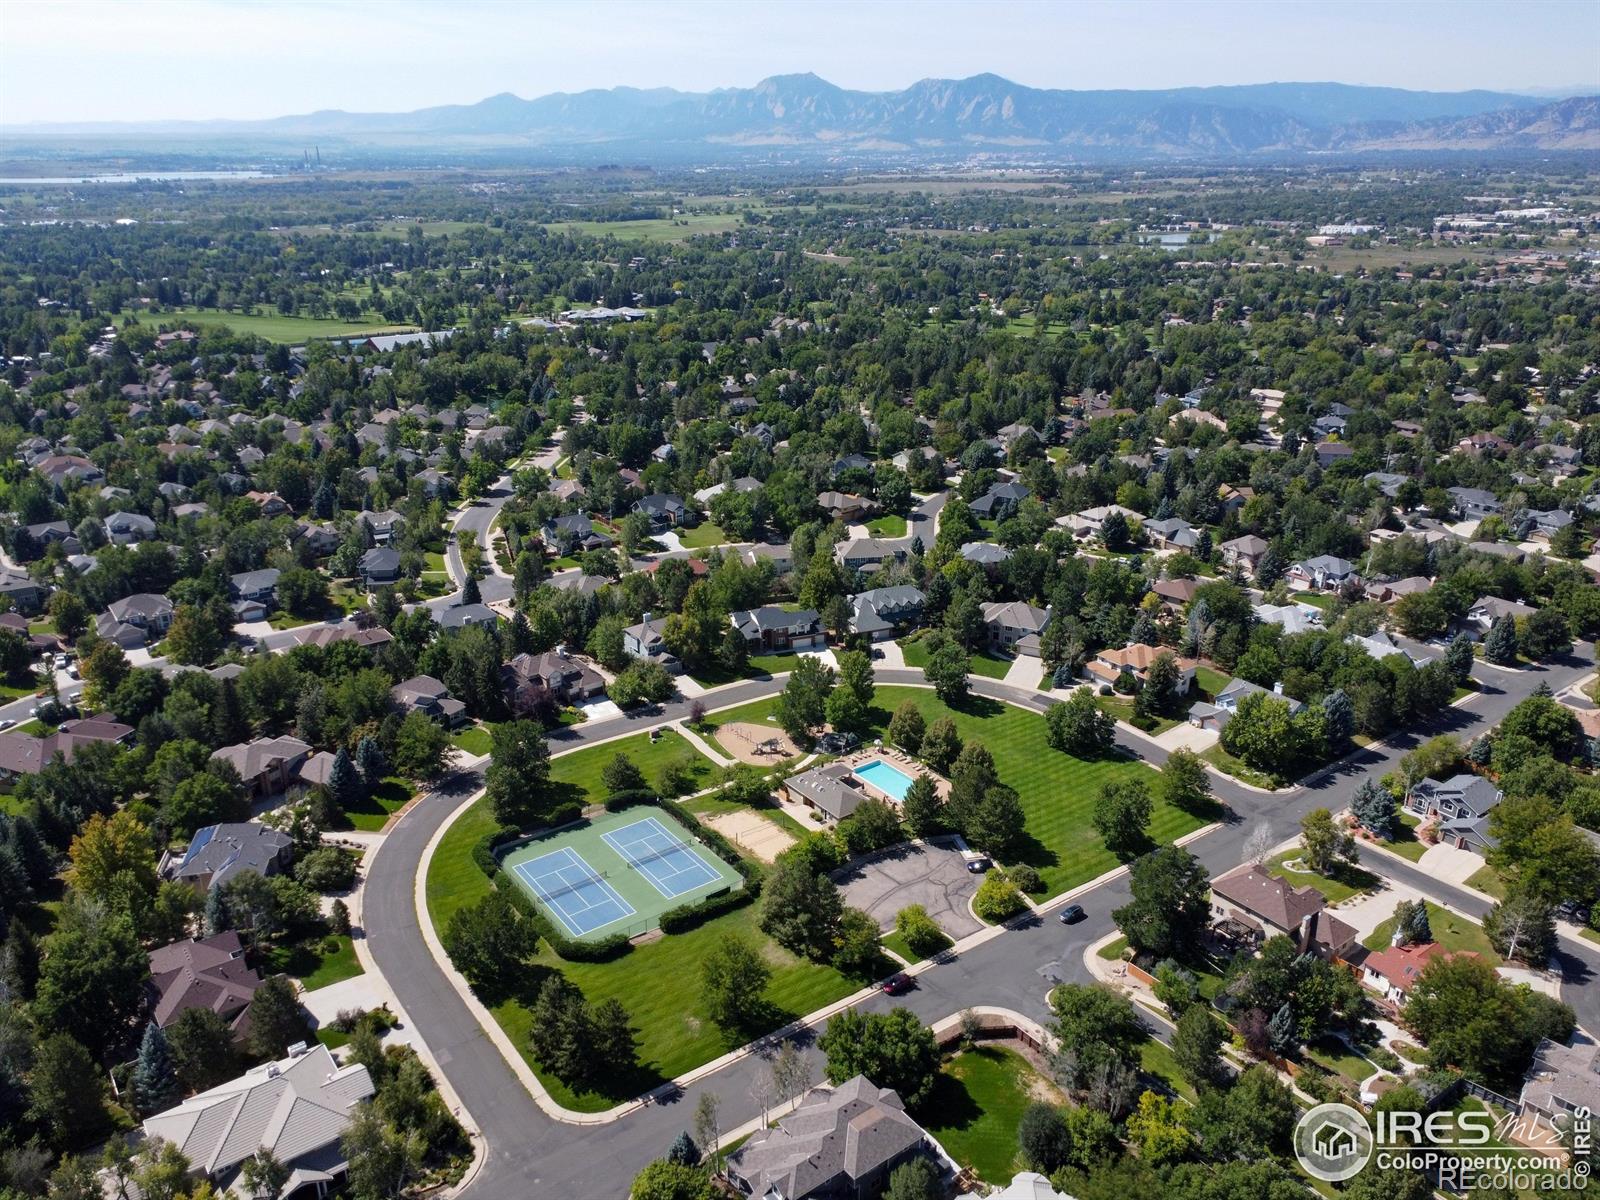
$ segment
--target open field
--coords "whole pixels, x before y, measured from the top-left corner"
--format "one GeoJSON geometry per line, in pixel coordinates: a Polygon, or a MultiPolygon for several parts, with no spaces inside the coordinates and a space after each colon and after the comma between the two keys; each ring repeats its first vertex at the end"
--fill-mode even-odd
{"type": "Polygon", "coordinates": [[[138,323],[155,326],[192,324],[202,326],[226,326],[239,333],[256,335],[275,342],[296,344],[309,340],[416,331],[417,326],[388,324],[375,314],[371,320],[352,322],[266,313],[249,315],[208,309],[174,308],[163,311],[134,314],[138,323]]]}
{"type": "MultiPolygon", "coordinates": [[[[993,679],[1003,679],[1015,661],[986,651],[970,654],[969,672],[993,679]]],[[[924,669],[927,665],[930,657],[923,642],[919,639],[908,639],[900,643],[906,665],[911,668],[924,669]]]]}
{"type": "Polygon", "coordinates": [[[545,228],[553,233],[569,233],[581,235],[661,242],[677,242],[698,234],[720,234],[736,229],[744,222],[740,213],[689,212],[670,218],[621,221],[603,221],[583,220],[545,224],[545,228]]]}
{"type": "Polygon", "coordinates": [[[1008,1183],[1018,1167],[1017,1129],[1024,1110],[1036,1099],[1060,1104],[1064,1099],[1054,1085],[1017,1052],[996,1045],[983,1045],[947,1060],[936,1080],[931,1097],[918,1109],[926,1128],[961,1165],[970,1167],[988,1184],[1008,1183]]]}

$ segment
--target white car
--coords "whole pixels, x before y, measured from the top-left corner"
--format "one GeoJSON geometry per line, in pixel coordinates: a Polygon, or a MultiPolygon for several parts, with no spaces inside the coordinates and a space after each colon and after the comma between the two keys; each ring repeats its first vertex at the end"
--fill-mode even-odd
{"type": "Polygon", "coordinates": [[[0,731],[8,730],[14,726],[16,722],[11,719],[0,719],[0,731]]]}

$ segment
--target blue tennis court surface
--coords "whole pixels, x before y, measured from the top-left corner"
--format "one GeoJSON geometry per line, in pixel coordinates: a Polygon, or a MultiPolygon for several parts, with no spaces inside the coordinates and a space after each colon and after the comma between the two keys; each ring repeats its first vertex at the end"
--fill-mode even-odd
{"type": "Polygon", "coordinates": [[[684,842],[652,816],[602,835],[605,842],[632,868],[638,871],[666,898],[675,898],[722,878],[720,873],[684,842]]]}
{"type": "Polygon", "coordinates": [[[516,866],[512,869],[574,937],[581,937],[635,914],[635,909],[572,848],[563,848],[516,866]]]}

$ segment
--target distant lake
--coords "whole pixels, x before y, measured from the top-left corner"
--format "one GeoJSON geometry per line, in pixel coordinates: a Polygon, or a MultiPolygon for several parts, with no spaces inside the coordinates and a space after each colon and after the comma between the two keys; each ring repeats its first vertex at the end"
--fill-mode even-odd
{"type": "Polygon", "coordinates": [[[256,171],[153,171],[148,172],[118,173],[64,177],[0,177],[0,185],[24,186],[29,185],[72,185],[108,183],[112,184],[165,181],[240,180],[266,178],[268,173],[256,171]]]}
{"type": "MultiPolygon", "coordinates": [[[[1167,250],[1176,250],[1185,248],[1190,245],[1190,232],[1160,232],[1158,233],[1142,233],[1137,235],[1140,241],[1149,244],[1156,244],[1167,250]]],[[[1215,240],[1218,235],[1212,232],[1208,232],[1205,239],[1208,243],[1215,240]]]]}

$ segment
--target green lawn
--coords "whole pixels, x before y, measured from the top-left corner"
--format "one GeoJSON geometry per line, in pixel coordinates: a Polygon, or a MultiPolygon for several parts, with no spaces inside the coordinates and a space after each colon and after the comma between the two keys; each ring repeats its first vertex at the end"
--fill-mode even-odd
{"type": "Polygon", "coordinates": [[[492,736],[490,731],[477,724],[455,733],[451,739],[453,745],[467,754],[475,757],[488,754],[492,744],[492,736]]]}
{"type": "Polygon", "coordinates": [[[974,1170],[984,1181],[993,1184],[1006,1184],[1018,1168],[1017,1130],[1023,1112],[1038,1095],[1050,1095],[1060,1104],[1060,1092],[1019,1053],[996,1046],[982,1046],[955,1056],[944,1064],[931,1094],[914,1114],[957,1162],[974,1170]]]}
{"type": "Polygon", "coordinates": [[[1120,936],[1101,948],[1097,953],[1100,958],[1112,961],[1120,959],[1130,944],[1125,936],[1120,936]]]}
{"type": "Polygon", "coordinates": [[[1131,725],[1149,735],[1158,736],[1183,722],[1183,716],[1152,716],[1140,718],[1136,716],[1134,701],[1130,698],[1117,695],[1110,697],[1097,695],[1096,700],[1101,710],[1117,721],[1131,725]]]}
{"type": "Polygon", "coordinates": [[[729,232],[738,228],[744,220],[741,213],[683,212],[672,217],[619,221],[577,220],[546,224],[545,228],[555,233],[585,234],[600,237],[612,237],[621,240],[638,240],[662,242],[676,242],[698,234],[729,232]]]}
{"type": "Polygon", "coordinates": [[[1169,1047],[1151,1036],[1140,1047],[1140,1067],[1145,1074],[1163,1083],[1174,1092],[1191,1103],[1195,1102],[1196,1094],[1193,1088],[1183,1076],[1169,1047]]]}
{"type": "Polygon", "coordinates": [[[1195,684],[1206,697],[1213,698],[1231,681],[1231,677],[1212,668],[1201,665],[1196,668],[1195,677],[1195,684]]]}
{"type": "Polygon", "coordinates": [[[1428,847],[1417,838],[1416,831],[1422,821],[1411,813],[1401,812],[1399,816],[1399,824],[1394,841],[1380,841],[1385,848],[1413,862],[1419,861],[1428,847]]]}
{"type": "Polygon", "coordinates": [[[1468,887],[1486,894],[1496,899],[1504,899],[1507,892],[1505,881],[1498,871],[1492,866],[1486,864],[1467,879],[1466,883],[1468,887]]]}
{"type": "Polygon", "coordinates": [[[1286,880],[1297,887],[1311,885],[1321,892],[1330,905],[1373,890],[1378,886],[1379,880],[1375,875],[1359,867],[1342,866],[1334,876],[1321,875],[1308,871],[1290,870],[1283,864],[1302,857],[1303,852],[1298,846],[1275,856],[1265,864],[1272,874],[1286,880]]]}
{"type": "MultiPolygon", "coordinates": [[[[969,656],[969,673],[1002,680],[1013,665],[1013,659],[985,651],[969,656]]],[[[930,656],[921,639],[908,639],[900,642],[907,668],[921,669],[926,667],[930,656]]]]}
{"type": "Polygon", "coordinates": [[[259,336],[271,341],[294,344],[317,338],[334,338],[414,331],[417,326],[385,324],[379,315],[373,314],[372,319],[355,322],[279,315],[274,312],[252,315],[206,309],[174,308],[164,311],[135,314],[134,319],[139,323],[153,326],[194,324],[201,327],[226,326],[239,333],[259,336]]]}
{"type": "Polygon", "coordinates": [[[883,945],[893,951],[910,964],[914,964],[939,953],[953,944],[947,936],[944,940],[944,944],[928,955],[920,955],[911,948],[904,937],[895,930],[883,935],[881,940],[883,945]]]}
{"type": "Polygon", "coordinates": [[[866,522],[865,525],[870,535],[877,538],[900,538],[905,536],[908,527],[906,518],[898,514],[889,513],[880,516],[866,522]]]}
{"type": "Polygon", "coordinates": [[[1273,778],[1255,770],[1230,754],[1219,743],[1201,753],[1202,758],[1225,773],[1249,785],[1262,788],[1273,789],[1284,786],[1284,782],[1273,778]]]}
{"type": "Polygon", "coordinates": [[[385,778],[364,802],[358,807],[346,809],[346,815],[354,829],[374,832],[381,831],[392,814],[408,803],[414,793],[411,782],[396,775],[385,778]]]}
{"type": "Polygon", "coordinates": [[[705,520],[693,528],[678,529],[679,542],[683,547],[692,549],[709,547],[727,543],[729,540],[725,532],[713,521],[705,520]]]}
{"type": "MultiPolygon", "coordinates": [[[[1431,902],[1426,901],[1430,930],[1435,941],[1449,951],[1475,952],[1492,965],[1499,966],[1501,961],[1481,926],[1455,914],[1431,902]]],[[[1380,923],[1362,943],[1368,950],[1379,950],[1389,946],[1393,935],[1395,922],[1392,917],[1380,923]]]]}
{"type": "Polygon", "coordinates": [[[310,991],[365,973],[355,954],[351,938],[347,935],[329,934],[322,938],[305,940],[294,945],[273,947],[266,955],[266,974],[285,973],[300,981],[305,990],[310,991]]]}
{"type": "Polygon", "coordinates": [[[1377,1066],[1360,1054],[1351,1049],[1343,1040],[1331,1035],[1324,1035],[1306,1047],[1306,1056],[1330,1072],[1340,1075],[1356,1084],[1369,1077],[1378,1070],[1377,1066]]]}
{"type": "Polygon", "coordinates": [[[1317,592],[1297,592],[1291,594],[1291,600],[1311,606],[1325,612],[1331,611],[1337,603],[1337,597],[1333,594],[1317,592]]]}

